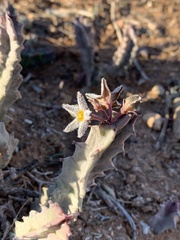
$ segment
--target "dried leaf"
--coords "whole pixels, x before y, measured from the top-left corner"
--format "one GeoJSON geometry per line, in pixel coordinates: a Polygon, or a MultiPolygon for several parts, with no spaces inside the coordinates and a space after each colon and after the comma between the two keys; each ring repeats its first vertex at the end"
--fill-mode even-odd
{"type": "Polygon", "coordinates": [[[180,215],[180,203],[174,201],[170,201],[166,203],[162,205],[162,206],[156,215],[152,217],[149,221],[149,225],[150,225],[154,233],[157,234],[161,233],[168,229],[171,229],[176,228],[176,224],[180,215]]]}

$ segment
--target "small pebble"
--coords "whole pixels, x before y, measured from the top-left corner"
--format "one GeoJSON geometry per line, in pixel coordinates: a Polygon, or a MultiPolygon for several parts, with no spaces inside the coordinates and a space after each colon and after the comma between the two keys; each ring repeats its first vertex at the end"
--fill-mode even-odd
{"type": "Polygon", "coordinates": [[[31,86],[34,91],[39,94],[40,93],[42,93],[42,89],[37,85],[33,83],[32,82],[31,86]]]}
{"type": "Polygon", "coordinates": [[[139,222],[142,229],[143,234],[146,235],[150,233],[150,226],[142,221],[139,222]]]}
{"type": "Polygon", "coordinates": [[[33,121],[28,119],[24,119],[24,122],[30,125],[33,124],[33,121]]]}
{"type": "Polygon", "coordinates": [[[115,240],[130,240],[130,239],[126,234],[122,233],[121,232],[120,236],[112,238],[115,240]]]}
{"type": "Polygon", "coordinates": [[[169,176],[172,177],[173,177],[178,175],[175,169],[171,168],[169,168],[168,171],[169,176]]]}
{"type": "Polygon", "coordinates": [[[133,206],[138,206],[136,207],[140,206],[143,206],[145,203],[145,201],[143,197],[142,196],[138,196],[132,200],[133,206]]]}
{"type": "Polygon", "coordinates": [[[147,94],[147,99],[154,100],[159,98],[160,97],[164,96],[165,94],[165,90],[163,86],[159,85],[157,85],[153,86],[153,87],[147,94]]]}
{"type": "Polygon", "coordinates": [[[149,128],[151,128],[157,131],[160,131],[163,123],[164,119],[160,114],[156,113],[147,113],[143,116],[143,120],[145,121],[149,128]]]}
{"type": "Polygon", "coordinates": [[[128,163],[124,163],[122,166],[123,169],[126,170],[126,171],[131,169],[132,167],[132,165],[128,163]]]}
{"type": "Polygon", "coordinates": [[[142,209],[143,212],[146,213],[153,212],[154,208],[153,206],[143,206],[142,209]]]}
{"type": "Polygon", "coordinates": [[[152,198],[148,197],[146,198],[146,202],[152,202],[152,198]]]}
{"type": "Polygon", "coordinates": [[[63,101],[63,103],[70,104],[72,103],[72,95],[62,92],[61,91],[60,96],[63,101]]]}
{"type": "Polygon", "coordinates": [[[129,184],[133,184],[136,180],[136,175],[134,174],[128,174],[127,179],[126,177],[126,182],[129,184]]]}

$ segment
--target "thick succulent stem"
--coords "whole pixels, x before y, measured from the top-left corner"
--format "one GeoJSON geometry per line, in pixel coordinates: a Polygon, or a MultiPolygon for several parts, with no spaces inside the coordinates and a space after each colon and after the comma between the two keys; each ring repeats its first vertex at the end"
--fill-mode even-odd
{"type": "Polygon", "coordinates": [[[18,140],[14,138],[14,135],[7,132],[5,127],[8,123],[9,119],[6,114],[10,107],[15,101],[21,97],[20,93],[18,88],[22,81],[22,77],[20,73],[21,67],[19,63],[21,59],[20,53],[23,48],[22,25],[18,23],[15,16],[10,16],[5,12],[0,18],[0,137],[0,170],[7,166],[16,147],[18,143],[18,140]]]}
{"type": "Polygon", "coordinates": [[[74,213],[81,210],[83,198],[85,197],[87,187],[93,184],[96,177],[103,175],[103,171],[107,170],[113,167],[111,160],[118,153],[123,151],[124,142],[133,132],[132,128],[134,121],[136,117],[128,114],[118,120],[116,124],[110,125],[92,126],[90,132],[86,141],[84,142],[76,143],[75,151],[73,155],[64,159],[62,171],[55,181],[55,186],[49,190],[49,194],[53,202],[58,202],[62,208],[65,213],[74,213]]]}

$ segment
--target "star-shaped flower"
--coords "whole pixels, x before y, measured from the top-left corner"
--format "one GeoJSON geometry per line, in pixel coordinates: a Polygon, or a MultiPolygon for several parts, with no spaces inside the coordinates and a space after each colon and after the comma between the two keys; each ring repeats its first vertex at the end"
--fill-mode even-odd
{"type": "Polygon", "coordinates": [[[63,104],[62,107],[67,111],[68,111],[71,116],[75,118],[72,122],[68,124],[66,128],[65,127],[64,132],[70,132],[76,130],[74,129],[78,129],[78,138],[81,138],[85,133],[89,125],[89,121],[91,120],[91,112],[88,107],[86,102],[83,96],[80,92],[77,92],[77,103],[79,103],[75,105],[63,104]]]}

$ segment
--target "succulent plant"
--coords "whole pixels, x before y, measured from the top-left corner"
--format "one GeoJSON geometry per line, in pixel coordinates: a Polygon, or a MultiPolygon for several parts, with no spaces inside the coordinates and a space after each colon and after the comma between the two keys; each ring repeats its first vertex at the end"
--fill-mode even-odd
{"type": "Polygon", "coordinates": [[[12,104],[21,97],[20,93],[18,89],[22,81],[22,77],[20,73],[21,69],[20,60],[21,60],[20,53],[23,48],[22,26],[17,20],[15,15],[11,14],[11,10],[10,13],[3,13],[0,17],[0,78],[0,170],[7,166],[16,147],[18,143],[18,141],[13,134],[9,134],[6,129],[6,125],[7,125],[9,121],[9,117],[7,116],[7,112],[12,104]]]}

